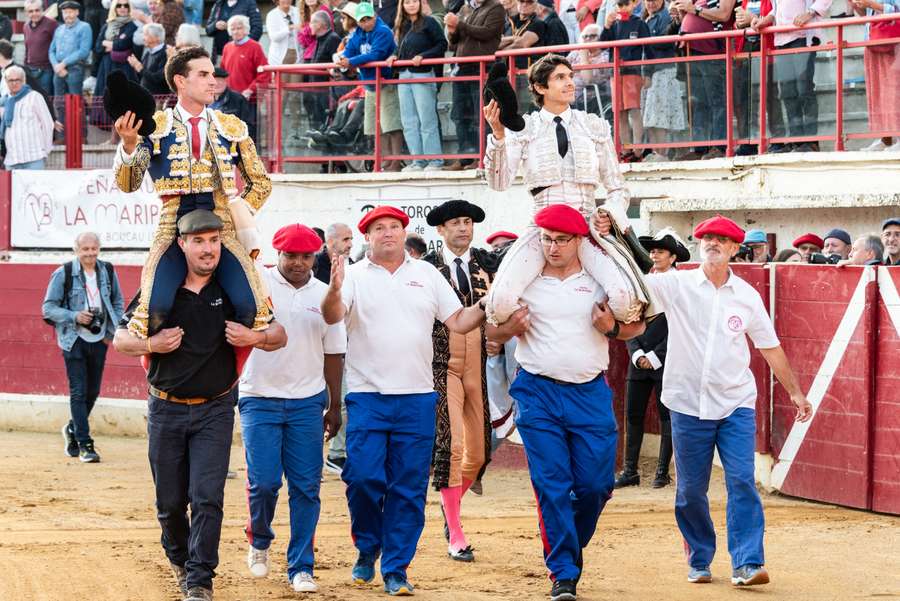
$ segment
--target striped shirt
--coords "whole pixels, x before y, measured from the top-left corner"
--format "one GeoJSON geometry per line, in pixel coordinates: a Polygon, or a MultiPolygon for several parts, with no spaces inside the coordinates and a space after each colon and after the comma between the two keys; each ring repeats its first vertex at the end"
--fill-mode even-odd
{"type": "Polygon", "coordinates": [[[53,120],[43,97],[38,92],[32,91],[15,104],[15,114],[12,124],[6,129],[5,136],[7,151],[5,162],[7,166],[39,160],[48,156],[52,147],[53,129],[53,120]]]}

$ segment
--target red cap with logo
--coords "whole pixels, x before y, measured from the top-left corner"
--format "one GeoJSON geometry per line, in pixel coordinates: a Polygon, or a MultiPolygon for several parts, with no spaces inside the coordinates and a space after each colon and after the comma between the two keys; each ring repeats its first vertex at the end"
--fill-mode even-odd
{"type": "Polygon", "coordinates": [[[396,207],[386,206],[380,206],[375,208],[362,217],[358,224],[358,228],[361,233],[366,234],[370,224],[376,220],[384,217],[388,217],[400,220],[404,228],[408,225],[409,221],[408,215],[396,207]]]}
{"type": "Polygon", "coordinates": [[[727,237],[738,244],[743,243],[745,236],[745,231],[732,220],[717,214],[716,216],[703,221],[697,225],[692,236],[697,240],[701,239],[704,235],[709,234],[727,237]]]}

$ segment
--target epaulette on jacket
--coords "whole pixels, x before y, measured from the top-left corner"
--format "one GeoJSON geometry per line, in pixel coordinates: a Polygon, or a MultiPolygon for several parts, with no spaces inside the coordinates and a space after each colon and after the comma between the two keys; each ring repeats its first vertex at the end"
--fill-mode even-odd
{"type": "Polygon", "coordinates": [[[210,110],[212,119],[215,123],[217,132],[231,142],[240,142],[248,138],[249,132],[247,124],[236,116],[224,113],[218,110],[210,110]]]}

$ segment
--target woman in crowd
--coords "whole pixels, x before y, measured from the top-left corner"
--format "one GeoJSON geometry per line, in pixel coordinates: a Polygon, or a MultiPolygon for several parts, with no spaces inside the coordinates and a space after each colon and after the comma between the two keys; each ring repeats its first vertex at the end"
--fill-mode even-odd
{"type": "Polygon", "coordinates": [[[127,77],[135,82],[139,81],[137,74],[128,62],[128,57],[134,55],[140,60],[140,55],[136,55],[133,37],[138,25],[132,19],[131,10],[129,0],[116,0],[110,6],[107,22],[101,28],[94,47],[95,59],[97,63],[96,78],[95,97],[102,97],[105,90],[107,76],[113,71],[123,71],[127,77]]]}
{"type": "MultiPolygon", "coordinates": [[[[645,69],[645,75],[650,77],[650,86],[644,90],[643,110],[642,115],[644,128],[650,143],[659,144],[671,141],[671,133],[686,129],[686,121],[682,97],[682,85],[677,78],[677,63],[668,64],[648,65],[645,69]]],[[[644,17],[652,37],[668,35],[672,23],[672,19],[663,0],[644,0],[644,17]]],[[[668,43],[648,46],[646,52],[646,59],[673,58],[676,53],[675,44],[668,43]]],[[[662,152],[655,150],[642,159],[646,161],[663,161],[667,159],[662,152]]]]}
{"type": "MultiPolygon", "coordinates": [[[[864,63],[869,124],[870,131],[900,131],[900,72],[896,44],[883,44],[864,47],[864,63]]],[[[860,16],[900,12],[900,0],[850,0],[855,12],[860,16]]],[[[900,37],[900,20],[868,24],[868,36],[870,40],[900,37]]],[[[895,143],[893,138],[888,136],[877,139],[863,150],[870,151],[900,151],[900,141],[895,143]]]]}
{"type": "MultiPolygon", "coordinates": [[[[413,66],[398,67],[396,71],[400,80],[411,80],[434,77],[433,66],[421,66],[423,59],[444,57],[448,44],[440,24],[428,14],[430,10],[422,0],[403,0],[395,21],[394,30],[398,45],[396,55],[388,58],[387,62],[392,65],[395,60],[412,60],[413,66]]],[[[433,155],[430,159],[414,159],[403,171],[439,170],[443,167],[442,150],[436,103],[437,87],[435,83],[399,84],[398,91],[404,139],[411,155],[433,155]]]]}
{"type": "MultiPolygon", "coordinates": [[[[611,120],[611,114],[607,115],[603,112],[610,107],[611,97],[609,87],[609,82],[612,75],[612,68],[577,69],[577,65],[592,65],[610,62],[609,51],[600,48],[572,50],[567,57],[571,65],[576,68],[573,77],[575,85],[575,107],[587,112],[592,113],[611,120]]],[[[578,42],[583,44],[597,42],[599,38],[599,27],[595,24],[589,24],[581,31],[578,42]]]]}
{"type": "Polygon", "coordinates": [[[297,34],[302,28],[300,24],[300,14],[298,8],[292,5],[292,0],[276,0],[274,9],[269,12],[266,17],[266,29],[270,41],[267,58],[270,65],[293,64],[298,63],[298,47],[297,34]]]}
{"type": "Polygon", "coordinates": [[[779,263],[787,263],[802,262],[802,258],[798,250],[792,248],[784,249],[779,251],[774,260],[774,262],[779,263]]]}

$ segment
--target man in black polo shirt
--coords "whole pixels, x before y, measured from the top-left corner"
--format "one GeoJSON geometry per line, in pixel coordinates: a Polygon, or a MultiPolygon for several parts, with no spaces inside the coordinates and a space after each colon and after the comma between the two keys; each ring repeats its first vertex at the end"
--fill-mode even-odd
{"type": "Polygon", "coordinates": [[[286,345],[286,335],[281,325],[273,322],[265,331],[253,331],[234,321],[234,308],[216,278],[220,258],[222,221],[212,211],[197,209],[178,219],[179,244],[185,256],[187,271],[184,282],[177,292],[173,306],[160,332],[146,339],[139,339],[127,330],[127,324],[139,300],[139,294],[131,303],[112,342],[118,351],[131,356],[149,356],[149,394],[148,421],[149,459],[155,486],[157,514],[162,530],[162,544],[186,601],[211,601],[223,513],[224,487],[228,467],[234,419],[234,387],[239,371],[239,355],[245,358],[250,346],[270,352],[286,345]],[[186,515],[189,501],[191,505],[191,519],[186,515]]]}

